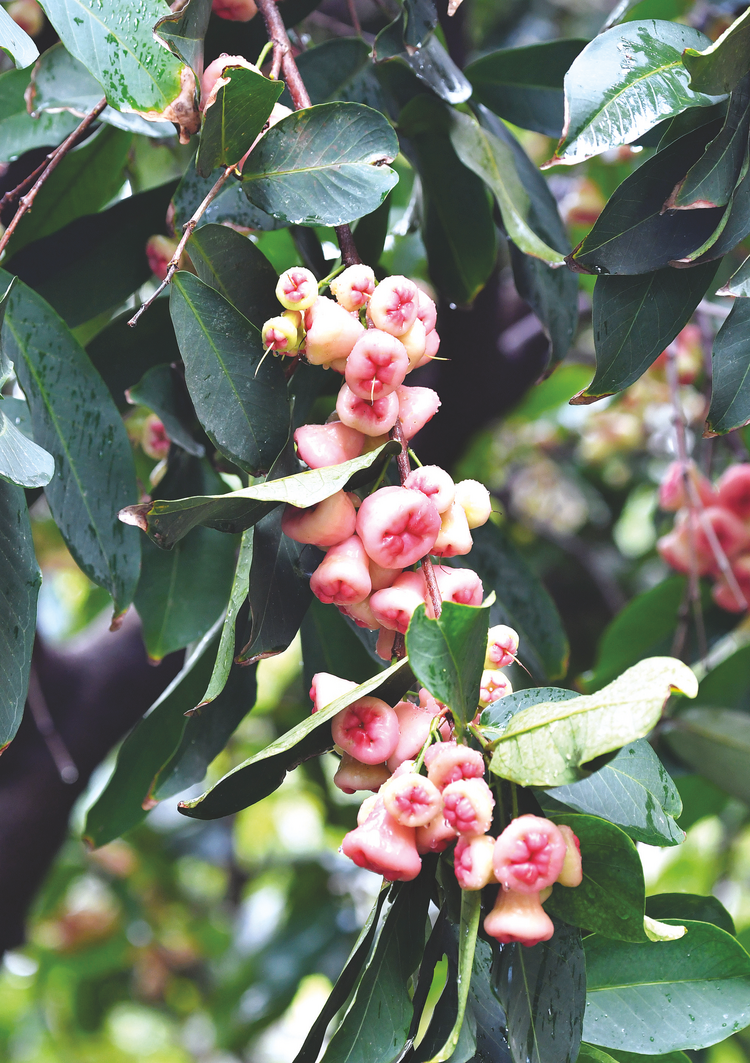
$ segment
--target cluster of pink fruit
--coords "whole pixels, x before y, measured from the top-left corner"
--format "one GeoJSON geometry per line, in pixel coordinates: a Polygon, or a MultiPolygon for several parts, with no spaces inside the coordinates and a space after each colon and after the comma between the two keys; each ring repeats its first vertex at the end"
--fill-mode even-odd
{"type": "Polygon", "coordinates": [[[678,462],[671,463],[660,487],[659,500],[661,508],[677,514],[673,530],[659,540],[657,546],[661,557],[677,572],[714,577],[713,598],[720,607],[731,612],[745,612],[750,604],[750,463],[737,464],[729,467],[714,485],[700,472],[694,462],[678,462]]]}
{"type": "MultiPolygon", "coordinates": [[[[298,456],[312,469],[335,466],[382,445],[398,422],[407,441],[437,412],[440,401],[433,389],[403,385],[407,372],[433,358],[439,344],[435,303],[406,277],[389,277],[377,284],[370,266],[348,266],[330,285],[335,300],[318,294],[318,282],[309,270],[294,267],[280,276],[276,292],[285,311],[265,323],[262,334],[265,347],[280,355],[303,355],[308,362],[332,368],[344,376],[334,419],[323,425],[303,425],[295,433],[298,456]]],[[[471,530],[486,522],[492,509],[488,490],[475,480],[456,482],[438,466],[424,466],[411,471],[400,486],[382,487],[361,501],[357,495],[340,491],[317,505],[304,509],[286,506],[282,526],[289,538],[326,549],[326,557],[311,578],[311,589],[322,602],[334,604],[363,627],[380,631],[378,653],[389,660],[396,632],[405,633],[416,606],[425,602],[429,616],[435,615],[423,568],[406,571],[430,554],[443,558],[467,554],[472,548],[471,530]]],[[[441,599],[472,605],[481,605],[483,590],[480,578],[472,570],[439,567],[435,574],[441,599]]]]}

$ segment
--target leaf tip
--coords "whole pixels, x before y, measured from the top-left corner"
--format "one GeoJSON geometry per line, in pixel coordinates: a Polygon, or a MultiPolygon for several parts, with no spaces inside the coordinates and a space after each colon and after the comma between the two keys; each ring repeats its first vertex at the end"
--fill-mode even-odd
{"type": "Polygon", "coordinates": [[[119,511],[118,518],[122,523],[138,527],[146,533],[148,530],[148,521],[147,519],[150,508],[150,503],[142,503],[125,507],[119,511]]]}

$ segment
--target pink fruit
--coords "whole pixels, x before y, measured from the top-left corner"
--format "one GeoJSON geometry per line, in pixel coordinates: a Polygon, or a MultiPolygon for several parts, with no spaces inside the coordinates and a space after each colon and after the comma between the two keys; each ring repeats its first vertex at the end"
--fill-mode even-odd
{"type": "Polygon", "coordinates": [[[440,527],[440,517],[433,503],[421,492],[399,487],[386,487],[376,491],[364,500],[357,514],[357,529],[369,557],[382,567],[397,568],[406,568],[431,551],[440,527]]]}
{"type": "Polygon", "coordinates": [[[457,502],[453,502],[441,516],[441,527],[433,548],[433,552],[436,556],[447,558],[455,556],[468,554],[471,550],[473,542],[464,510],[457,502]]]}
{"type": "Polygon", "coordinates": [[[154,235],[147,240],[146,251],[149,267],[158,280],[164,281],[167,275],[170,262],[177,248],[179,241],[175,238],[159,235],[154,235]]]}
{"type": "Polygon", "coordinates": [[[454,869],[457,880],[461,889],[474,891],[482,889],[487,885],[495,880],[493,865],[494,838],[486,834],[475,836],[460,836],[454,851],[454,869]]]}
{"type": "Polygon", "coordinates": [[[339,464],[359,456],[362,452],[364,441],[364,435],[339,421],[321,425],[303,425],[295,431],[294,437],[299,457],[311,468],[319,468],[339,464]]]}
{"type": "Polygon", "coordinates": [[[406,827],[394,820],[386,810],[381,797],[377,795],[366,818],[357,828],[346,835],[342,844],[342,850],[356,865],[381,875],[388,881],[410,881],[417,877],[421,869],[421,860],[416,849],[414,828],[406,827]]]}
{"type": "Polygon", "coordinates": [[[423,323],[426,333],[429,333],[435,329],[437,318],[437,311],[435,303],[431,297],[425,293],[422,289],[418,289],[418,301],[417,318],[423,323]]]}
{"type": "Polygon", "coordinates": [[[485,669],[482,674],[480,688],[479,704],[483,708],[496,701],[513,693],[511,682],[502,671],[495,669],[489,670],[485,669]]]}
{"type": "Polygon", "coordinates": [[[404,345],[395,337],[376,329],[371,329],[364,332],[352,348],[346,363],[345,378],[348,386],[355,395],[370,402],[389,394],[401,384],[409,368],[409,359],[404,345]]]}
{"type": "Polygon", "coordinates": [[[750,520],[750,463],[742,463],[728,468],[723,474],[717,483],[718,497],[719,504],[723,506],[744,521],[750,520]]]}
{"type": "Polygon", "coordinates": [[[507,667],[515,660],[519,645],[519,636],[515,630],[503,624],[491,627],[488,633],[488,644],[485,662],[485,669],[495,669],[507,667]]]}
{"type": "Polygon", "coordinates": [[[376,646],[376,652],[381,659],[388,661],[392,660],[393,648],[396,632],[388,629],[381,629],[378,638],[376,646]]]}
{"type": "Polygon", "coordinates": [[[370,558],[369,568],[373,590],[374,592],[391,586],[396,578],[401,574],[402,569],[396,568],[386,568],[379,565],[370,558]]]}
{"type": "Polygon", "coordinates": [[[401,421],[405,438],[409,440],[434,416],[441,404],[439,397],[433,389],[421,387],[409,387],[401,385],[395,390],[398,397],[399,410],[398,415],[401,421]]]}
{"type": "Polygon", "coordinates": [[[253,18],[257,13],[257,8],[254,0],[213,0],[212,7],[212,11],[220,18],[233,21],[247,22],[253,18]]]}
{"type": "Polygon", "coordinates": [[[427,364],[436,356],[440,346],[440,339],[439,335],[435,329],[427,332],[425,339],[425,350],[424,354],[418,363],[417,368],[421,367],[427,364]]]}
{"type": "Polygon", "coordinates": [[[333,779],[335,785],[345,793],[352,794],[357,791],[366,790],[378,792],[380,788],[390,777],[390,771],[382,764],[371,765],[360,762],[347,753],[343,753],[339,767],[333,779]]]}
{"type": "Polygon", "coordinates": [[[455,485],[449,474],[438,466],[427,464],[411,471],[404,483],[407,488],[420,491],[431,500],[440,514],[444,513],[453,502],[455,493],[455,485]]]}
{"type": "Polygon", "coordinates": [[[691,519],[688,510],[681,510],[672,531],[658,540],[656,545],[659,553],[663,560],[678,572],[689,574],[694,562],[697,575],[705,575],[713,570],[715,562],[712,550],[699,553],[697,549],[697,520],[695,516],[691,519]],[[695,530],[691,542],[690,526],[695,530]]]}
{"type": "Polygon", "coordinates": [[[477,606],[481,605],[483,597],[483,586],[480,579],[476,573],[469,569],[461,568],[450,568],[439,564],[435,569],[436,578],[440,592],[443,601],[453,601],[461,604],[477,606]]]}
{"type": "Polygon", "coordinates": [[[303,311],[310,309],[316,302],[318,298],[318,285],[314,274],[308,269],[301,267],[292,267],[280,275],[276,288],[276,295],[279,301],[285,309],[303,311]]]}
{"type": "Polygon", "coordinates": [[[492,812],[495,802],[491,790],[483,778],[463,778],[444,787],[442,791],[445,819],[460,834],[476,835],[485,833],[489,830],[492,820],[492,812]]]}
{"type": "Polygon", "coordinates": [[[405,634],[414,611],[419,605],[424,604],[426,587],[421,572],[402,572],[395,580],[393,585],[371,594],[370,602],[373,613],[381,626],[405,634]]]}
{"type": "Polygon", "coordinates": [[[370,593],[371,587],[366,555],[361,541],[356,534],[328,550],[324,559],[312,575],[310,581],[310,589],[325,604],[349,605],[364,601],[370,593]]]}
{"type": "Polygon", "coordinates": [[[391,276],[379,283],[370,298],[368,308],[368,315],[376,327],[397,337],[406,333],[417,317],[419,291],[413,282],[402,276],[391,276]]]}
{"type": "Polygon", "coordinates": [[[750,537],[742,522],[734,513],[720,505],[716,505],[707,508],[697,516],[695,539],[696,549],[700,557],[713,556],[711,542],[706,529],[706,523],[710,524],[721,548],[730,560],[737,556],[748,544],[750,537]]]}
{"type": "Polygon", "coordinates": [[[441,742],[432,746],[426,751],[425,761],[428,771],[428,777],[441,790],[452,783],[468,779],[483,779],[485,768],[484,760],[481,753],[464,745],[460,745],[453,742],[441,742]]]}
{"type": "Polygon", "coordinates": [[[265,349],[280,353],[295,353],[299,345],[299,332],[295,322],[286,317],[280,315],[269,319],[264,324],[261,331],[262,342],[265,349]]]}
{"type": "Polygon", "coordinates": [[[542,907],[538,891],[523,893],[512,890],[505,890],[501,885],[495,906],[485,919],[483,926],[487,935],[493,937],[503,944],[515,942],[530,947],[550,939],[554,933],[554,925],[542,907]]]}
{"type": "Polygon", "coordinates": [[[36,0],[12,0],[4,7],[7,13],[15,23],[31,37],[36,37],[43,29],[45,20],[42,9],[36,0]]]}
{"type": "Polygon", "coordinates": [[[351,265],[346,269],[330,283],[330,290],[336,299],[347,311],[356,312],[368,303],[375,288],[375,275],[371,267],[361,264],[351,265]]]}
{"type": "Polygon", "coordinates": [[[561,871],[557,878],[557,882],[566,887],[576,887],[582,883],[582,865],[579,839],[568,825],[558,825],[566,845],[566,852],[561,871]]]}
{"type": "Polygon", "coordinates": [[[350,496],[342,490],[319,503],[304,510],[286,504],[282,518],[282,531],[290,538],[297,542],[316,545],[324,549],[334,546],[349,538],[354,534],[356,523],[356,511],[350,496]]]}
{"type": "Polygon", "coordinates": [[[336,408],[340,420],[344,423],[368,436],[379,436],[389,431],[395,423],[398,416],[399,405],[396,393],[392,392],[376,400],[372,403],[354,394],[347,384],[343,384],[337,399],[336,408]]]}
{"type": "Polygon", "coordinates": [[[442,798],[440,792],[430,780],[412,771],[398,776],[392,776],[382,790],[383,801],[388,812],[401,824],[410,827],[426,826],[442,810],[442,798]]]}
{"type": "Polygon", "coordinates": [[[732,572],[739,586],[740,598],[744,597],[744,603],[738,599],[736,592],[728,583],[722,574],[712,588],[713,597],[719,607],[734,613],[744,612],[750,605],[750,554],[746,554],[735,559],[731,566],[732,572]]]}
{"type": "Polygon", "coordinates": [[[360,699],[335,716],[332,722],[332,735],[335,744],[357,760],[364,764],[380,764],[385,762],[395,750],[399,736],[398,719],[393,709],[380,699],[368,696],[360,699]]]}
{"type": "Polygon", "coordinates": [[[488,520],[491,513],[491,496],[486,487],[478,481],[466,479],[456,484],[455,502],[464,509],[469,528],[473,529],[482,525],[488,520]]]}
{"type": "Polygon", "coordinates": [[[304,351],[307,362],[328,366],[340,359],[346,359],[357,341],[364,332],[364,328],[356,316],[349,313],[333,300],[320,296],[305,313],[306,338],[304,351]]]}
{"type": "Polygon", "coordinates": [[[170,439],[162,422],[157,415],[151,414],[146,419],[143,425],[141,440],[141,447],[146,455],[157,461],[163,460],[169,452],[170,446],[170,439]]]}
{"type": "Polygon", "coordinates": [[[371,630],[378,630],[381,626],[379,622],[372,611],[369,598],[368,598],[359,603],[351,603],[347,605],[338,605],[337,608],[345,615],[350,617],[359,627],[371,630]]]}
{"type": "Polygon", "coordinates": [[[394,771],[404,763],[417,755],[428,738],[435,713],[407,701],[401,701],[394,707],[399,723],[399,741],[387,764],[390,770],[394,771]]]}
{"type": "Polygon", "coordinates": [[[223,54],[206,66],[201,79],[201,96],[200,109],[204,110],[213,103],[217,92],[221,86],[224,70],[228,67],[240,67],[258,72],[258,68],[246,60],[243,56],[223,54]]]}
{"type": "Polygon", "coordinates": [[[313,675],[309,696],[313,704],[313,713],[317,712],[345,694],[356,688],[356,684],[350,681],[325,672],[321,672],[313,675]]]}
{"type": "Polygon", "coordinates": [[[441,811],[430,823],[425,826],[416,829],[416,841],[418,852],[423,855],[430,852],[441,852],[445,850],[450,842],[456,839],[457,835],[455,831],[447,822],[441,811]]]}
{"type": "MultiPolygon", "coordinates": [[[[689,500],[685,485],[685,478],[683,474],[683,467],[681,461],[675,461],[668,466],[661,483],[659,491],[659,505],[663,510],[675,512],[688,505],[689,500]]],[[[693,461],[688,461],[687,466],[687,475],[692,480],[700,500],[704,506],[711,506],[717,502],[717,493],[710,481],[700,472],[693,461]]]]}
{"type": "Polygon", "coordinates": [[[426,346],[426,333],[425,328],[421,321],[417,318],[407,332],[400,337],[400,341],[405,348],[408,358],[408,371],[417,368],[425,354],[426,346]]]}
{"type": "Polygon", "coordinates": [[[497,839],[494,851],[494,871],[499,882],[507,889],[512,889],[524,893],[535,893],[553,884],[562,870],[566,854],[566,842],[558,827],[549,820],[531,815],[523,815],[513,820],[497,839]]]}

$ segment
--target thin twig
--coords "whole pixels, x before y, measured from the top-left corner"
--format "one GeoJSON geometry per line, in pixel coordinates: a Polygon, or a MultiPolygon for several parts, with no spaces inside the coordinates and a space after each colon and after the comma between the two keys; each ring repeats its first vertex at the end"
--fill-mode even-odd
{"type": "Polygon", "coordinates": [[[356,4],[355,0],[347,0],[349,13],[353,28],[359,37],[362,33],[361,26],[356,8],[356,4]]]}
{"type": "Polygon", "coordinates": [[[33,719],[39,733],[45,743],[54,762],[62,781],[67,784],[73,784],[78,780],[79,772],[63,740],[56,727],[47,705],[36,670],[32,663],[29,681],[27,703],[33,719]]]}
{"type": "Polygon", "coordinates": [[[21,197],[19,207],[0,240],[0,254],[2,254],[18,224],[25,213],[30,210],[38,193],[46,181],[58,165],[92,123],[98,118],[107,105],[107,101],[104,97],[84,118],[77,127],[48,158],[44,167],[29,192],[21,197]]]}
{"type": "Polygon", "coordinates": [[[190,219],[183,228],[183,234],[172,257],[169,262],[165,277],[156,290],[141,306],[134,316],[128,321],[128,325],[133,327],[137,324],[140,317],[163,291],[171,281],[179,266],[179,262],[186,245],[198,222],[219,192],[230,175],[235,171],[235,167],[227,166],[190,219]]]}

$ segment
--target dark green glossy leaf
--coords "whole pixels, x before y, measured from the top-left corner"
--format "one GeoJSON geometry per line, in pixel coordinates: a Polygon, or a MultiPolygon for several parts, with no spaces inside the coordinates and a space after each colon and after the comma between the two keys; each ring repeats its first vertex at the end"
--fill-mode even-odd
{"type": "MultiPolygon", "coordinates": [[[[55,458],[56,475],[45,490],[50,509],[75,560],[90,578],[107,589],[114,599],[116,613],[122,612],[133,598],[140,565],[140,544],[137,535],[117,521],[117,508],[137,494],[132,452],[125,428],[104,384],[65,324],[41,297],[19,282],[13,289],[2,333],[31,410],[35,441],[55,458]]],[[[4,273],[3,284],[11,279],[4,273]]]]}
{"type": "Polygon", "coordinates": [[[17,68],[26,68],[39,57],[39,52],[33,40],[18,23],[13,20],[4,8],[0,8],[0,48],[13,62],[17,68]]]}
{"type": "Polygon", "coordinates": [[[377,664],[338,609],[332,605],[325,605],[314,597],[301,625],[304,687],[308,691],[314,674],[323,671],[339,676],[344,676],[357,683],[362,682],[384,667],[381,659],[377,664]]]}
{"type": "Polygon", "coordinates": [[[485,181],[495,196],[507,235],[521,251],[549,263],[563,264],[564,256],[545,242],[534,229],[530,216],[534,190],[527,187],[522,178],[515,153],[509,142],[512,138],[509,133],[503,138],[483,127],[473,117],[454,111],[451,116],[451,141],[460,161],[485,181]]]}
{"type": "Polygon", "coordinates": [[[170,306],[175,332],[185,366],[185,380],[198,416],[209,438],[231,461],[255,475],[269,468],[286,441],[289,418],[289,409],[281,359],[265,357],[259,331],[217,291],[191,274],[180,271],[173,278],[170,306]]]}
{"type": "Polygon", "coordinates": [[[684,710],[673,721],[673,728],[666,733],[665,740],[671,751],[700,774],[712,782],[725,792],[746,802],[750,801],[750,775],[748,768],[750,753],[750,715],[732,709],[697,707],[684,710]]]}
{"type": "Polygon", "coordinates": [[[322,1057],[321,1063],[389,1063],[397,1057],[406,1043],[412,1016],[412,1005],[407,989],[408,980],[419,964],[425,943],[430,880],[423,872],[416,880],[391,886],[390,906],[383,915],[383,926],[354,998],[322,1057]]]}
{"type": "Polygon", "coordinates": [[[455,1022],[443,1045],[432,1057],[433,1063],[442,1063],[454,1057],[462,1032],[473,975],[477,934],[481,912],[481,891],[461,891],[461,909],[458,933],[457,988],[457,1005],[455,1022]]]}
{"type": "Polygon", "coordinates": [[[97,335],[87,346],[87,352],[94,366],[103,378],[118,408],[123,411],[129,407],[124,392],[139,380],[150,369],[164,362],[171,363],[180,360],[180,353],[176,341],[170,315],[168,297],[157,300],[140,320],[136,328],[128,327],[127,322],[132,316],[132,310],[127,310],[97,335]]]}
{"type": "Polygon", "coordinates": [[[332,747],[330,720],[340,711],[359,698],[369,694],[380,697],[389,704],[395,704],[415,679],[407,661],[405,660],[372,677],[318,712],[306,718],[258,754],[238,766],[204,794],[194,800],[181,803],[178,808],[184,815],[198,819],[214,819],[233,813],[258,802],[278,788],[282,783],[287,773],[304,761],[321,754],[332,747]]]}
{"type": "Polygon", "coordinates": [[[0,661],[0,751],[10,742],[20,725],[26,698],[35,632],[37,596],[41,582],[41,574],[35,556],[30,523],[24,493],[21,487],[0,480],[0,661]]]}
{"type": "Polygon", "coordinates": [[[471,84],[454,62],[433,31],[437,20],[435,7],[431,0],[404,0],[400,14],[377,35],[373,49],[373,57],[376,63],[381,64],[390,60],[407,67],[440,98],[451,105],[467,101],[472,93],[471,84]]]}
{"type": "Polygon", "coordinates": [[[729,202],[747,155],[747,143],[750,126],[750,86],[747,76],[732,93],[724,125],[719,133],[707,147],[705,153],[691,168],[671,197],[670,205],[683,209],[694,207],[702,209],[709,205],[722,206],[729,202]]]}
{"type": "Polygon", "coordinates": [[[697,210],[665,210],[665,205],[690,166],[700,159],[709,138],[717,133],[716,127],[709,125],[700,128],[673,142],[647,160],[619,186],[606,205],[590,232],[576,249],[570,259],[572,266],[590,272],[613,274],[644,274],[660,269],[687,256],[705,243],[720,224],[724,211],[719,206],[697,210]]]}
{"type": "Polygon", "coordinates": [[[576,57],[586,45],[586,40],[576,38],[551,41],[516,48],[502,49],[490,53],[466,66],[465,72],[472,84],[475,98],[504,119],[518,126],[557,138],[561,136],[564,119],[563,79],[576,57]]]}
{"type": "Polygon", "coordinates": [[[3,408],[6,402],[0,402],[0,478],[26,488],[42,487],[49,483],[55,471],[55,463],[51,455],[28,438],[16,427],[11,418],[7,416],[3,408]]]}
{"type": "Polygon", "coordinates": [[[746,10],[714,43],[707,42],[702,46],[688,46],[682,59],[690,75],[690,88],[696,91],[719,94],[732,91],[750,67],[748,56],[748,47],[750,43],[750,16],[746,10]]]}
{"type": "Polygon", "coordinates": [[[398,151],[397,135],[381,113],[356,103],[331,103],[300,110],[284,119],[268,131],[253,150],[243,167],[243,188],[250,201],[264,211],[290,223],[333,225],[347,223],[374,210],[397,181],[397,175],[386,164],[394,159],[398,151]]]}
{"type": "Polygon", "coordinates": [[[711,403],[706,422],[707,431],[713,434],[723,434],[750,423],[750,389],[747,384],[750,371],[750,302],[743,297],[735,301],[729,314],[715,337],[712,352],[712,380],[711,403]]]}
{"type": "Polygon", "coordinates": [[[718,1042],[750,1022],[750,957],[729,934],[708,923],[687,921],[687,935],[674,941],[642,944],[616,942],[596,934],[585,939],[587,994],[584,1036],[591,1043],[638,1053],[664,1053],[676,1050],[701,1048],[718,1042]]]}
{"type": "MultiPolygon", "coordinates": [[[[1,332],[0,333],[0,393],[2,393],[2,389],[5,384],[11,377],[13,370],[12,363],[6,352],[1,332]]],[[[16,279],[12,277],[5,291],[0,297],[0,330],[1,330],[7,308],[9,296],[16,279]]]]}
{"type": "MultiPolygon", "coordinates": [[[[248,201],[242,190],[239,180],[231,176],[220,193],[211,203],[197,223],[198,228],[211,223],[229,223],[244,229],[267,231],[284,227],[286,223],[264,212],[248,201]]],[[[174,229],[179,232],[195,212],[220,175],[220,170],[215,171],[208,179],[200,177],[194,167],[189,166],[174,195],[174,229]]]]}
{"type": "Polygon", "coordinates": [[[158,19],[167,13],[161,0],[141,0],[136,11],[116,0],[43,0],[41,5],[68,51],[83,63],[104,89],[108,101],[112,106],[125,111],[162,111],[176,99],[181,89],[181,63],[170,51],[154,39],[153,28],[158,19]]]}
{"type": "Polygon", "coordinates": [[[472,302],[494,269],[497,253],[497,243],[490,198],[482,180],[459,160],[450,141],[450,116],[448,108],[433,96],[421,94],[411,100],[399,116],[399,128],[414,147],[425,200],[423,210],[423,238],[427,252],[431,279],[449,301],[460,305],[472,302]],[[461,212],[454,210],[457,202],[462,202],[461,212]]]}
{"type": "Polygon", "coordinates": [[[255,529],[250,528],[242,534],[230,595],[222,626],[219,646],[210,680],[205,692],[197,708],[214,701],[224,688],[229,677],[234,657],[235,647],[235,628],[239,612],[248,595],[250,573],[253,555],[255,529]]]}
{"type": "Polygon", "coordinates": [[[491,971],[495,957],[491,945],[486,941],[479,939],[476,944],[472,977],[467,1011],[473,1019],[476,1026],[477,1063],[510,1063],[511,1055],[507,1040],[506,1017],[494,989],[491,977],[491,971]]]}
{"type": "Polygon", "coordinates": [[[24,95],[30,81],[30,70],[10,70],[0,76],[0,161],[10,162],[26,152],[35,148],[56,146],[76,128],[80,120],[67,113],[52,114],[44,113],[37,119],[33,119],[28,113],[24,95]]]}
{"type": "MultiPolygon", "coordinates": [[[[382,111],[386,110],[382,94],[370,60],[370,48],[360,37],[342,37],[324,41],[314,47],[309,47],[297,57],[297,65],[313,105],[339,100],[361,103],[382,111]]],[[[292,101],[287,89],[281,97],[281,102],[291,107],[292,101]]]]}
{"type": "Polygon", "coordinates": [[[102,792],[87,812],[83,838],[94,847],[103,845],[140,823],[154,803],[150,792],[159,771],[170,759],[181,741],[187,720],[185,714],[196,705],[209,679],[219,638],[217,624],[215,629],[207,634],[186,660],[180,672],[125,740],[119,749],[113,773],[102,792]]]}
{"type": "Polygon", "coordinates": [[[440,618],[432,620],[427,617],[425,605],[420,605],[412,616],[406,635],[406,647],[412,669],[420,684],[436,698],[450,708],[457,726],[462,731],[476,716],[489,627],[489,606],[480,608],[445,601],[440,618]]]}
{"type": "Polygon", "coordinates": [[[492,703],[482,711],[480,720],[485,736],[493,741],[503,733],[512,717],[522,710],[544,702],[569,700],[577,696],[575,691],[562,688],[548,687],[534,687],[516,691],[492,703]]]}
{"type": "Polygon", "coordinates": [[[617,1050],[609,1048],[607,1051],[582,1042],[579,1058],[580,1063],[658,1063],[688,1063],[689,1057],[683,1053],[679,1052],[666,1053],[662,1055],[644,1055],[617,1050]]]}
{"type": "Polygon", "coordinates": [[[570,888],[555,883],[552,895],[545,903],[546,911],[571,925],[600,933],[609,938],[628,941],[646,941],[644,928],[645,888],[641,859],[632,840],[619,828],[595,816],[555,813],[548,816],[554,823],[569,825],[580,841],[584,881],[579,886],[570,888]]]}
{"type": "Polygon", "coordinates": [[[491,624],[505,623],[513,627],[520,635],[520,658],[536,678],[558,678],[566,674],[569,649],[568,642],[554,602],[505,532],[491,522],[472,532],[474,543],[471,554],[464,559],[458,558],[458,564],[474,569],[482,579],[485,595],[495,590],[496,600],[491,607],[491,624]]]}
{"type": "Polygon", "coordinates": [[[710,923],[732,935],[736,934],[734,922],[731,916],[718,899],[712,896],[701,896],[685,893],[672,893],[652,896],[646,899],[646,914],[653,919],[662,920],[669,919],[678,921],[687,920],[710,923]]]}
{"type": "Polygon", "coordinates": [[[750,646],[745,644],[708,672],[701,682],[695,704],[737,709],[750,713],[750,646]]]}
{"type": "Polygon", "coordinates": [[[380,260],[389,231],[391,196],[390,193],[377,209],[371,213],[359,219],[353,228],[356,246],[363,261],[376,265],[380,260]]]}
{"type": "Polygon", "coordinates": [[[581,765],[648,734],[660,718],[663,707],[672,690],[679,690],[693,698],[697,690],[697,682],[691,670],[676,658],[654,657],[641,661],[599,692],[563,701],[547,701],[523,710],[515,715],[495,743],[491,769],[495,774],[521,784],[548,787],[573,783],[586,774],[581,765]]]}
{"type": "Polygon", "coordinates": [[[551,164],[580,162],[615,146],[632,143],[664,119],[675,116],[689,108],[710,106],[716,102],[716,97],[693,91],[688,85],[689,76],[682,62],[682,52],[689,47],[703,48],[711,42],[701,33],[687,26],[664,21],[642,20],[611,28],[595,37],[576,58],[565,77],[566,125],[551,164]]]}
{"type": "Polygon", "coordinates": [[[642,739],[622,747],[615,757],[588,778],[569,785],[547,790],[547,796],[580,812],[596,816],[615,824],[637,841],[660,846],[680,844],[684,839],[684,832],[675,822],[682,810],[682,802],[673,781],[648,742],[642,739]]]}
{"type": "Polygon", "coordinates": [[[200,279],[217,291],[259,329],[269,317],[274,316],[279,312],[279,305],[275,295],[277,273],[266,257],[251,240],[225,225],[207,224],[198,229],[191,237],[188,244],[188,252],[200,279]]]}
{"type": "Polygon", "coordinates": [[[202,457],[205,451],[204,447],[194,439],[187,425],[191,411],[184,409],[178,385],[177,372],[171,365],[158,365],[148,370],[137,384],[128,389],[128,398],[132,404],[145,406],[160,417],[170,439],[180,446],[188,453],[197,457],[202,457]]]}
{"type": "Polygon", "coordinates": [[[154,28],[156,35],[166,42],[175,55],[189,65],[197,75],[201,74],[203,67],[204,40],[209,23],[212,8],[210,0],[189,0],[180,9],[159,19],[154,28]]]}
{"type": "Polygon", "coordinates": [[[748,257],[717,293],[718,294],[745,298],[750,297],[750,257],[748,257]]]}
{"type": "Polygon", "coordinates": [[[269,80],[256,71],[237,66],[226,68],[222,76],[229,79],[228,84],[221,85],[213,103],[205,110],[200,142],[196,160],[196,170],[201,177],[209,177],[218,166],[235,166],[248,151],[261,132],[283,88],[282,82],[269,80]]]}
{"type": "Polygon", "coordinates": [[[551,939],[530,948],[519,944],[504,946],[500,954],[495,986],[507,1018],[508,1039],[514,1063],[573,1063],[577,1056],[580,1043],[586,997],[586,969],[579,930],[555,921],[555,934],[551,939]]]}
{"type": "Polygon", "coordinates": [[[314,505],[342,489],[354,489],[377,478],[384,464],[397,450],[397,444],[390,441],[381,447],[358,458],[321,470],[311,470],[225,494],[179,499],[175,501],[162,500],[128,507],[123,515],[128,523],[136,524],[160,545],[169,548],[181,539],[191,528],[201,525],[232,533],[240,532],[254,525],[267,513],[280,504],[287,503],[303,508],[314,505]]]}
{"type": "Polygon", "coordinates": [[[573,404],[586,403],[624,389],[637,380],[684,327],[711,284],[718,268],[718,263],[711,262],[683,271],[668,267],[649,274],[633,277],[622,276],[598,277],[593,296],[593,321],[597,363],[595,376],[588,388],[573,400],[573,404]]]}

